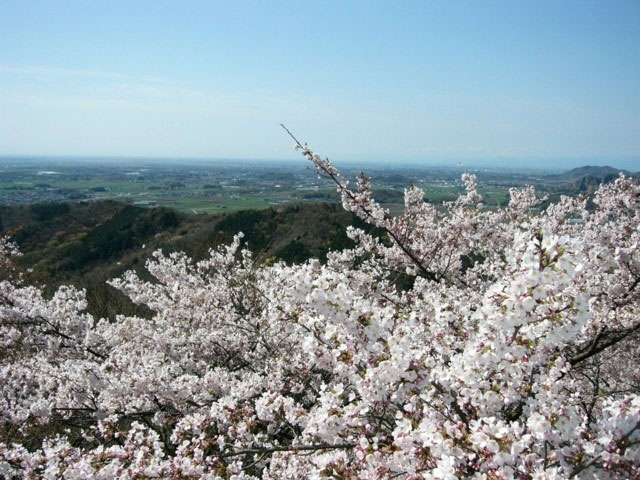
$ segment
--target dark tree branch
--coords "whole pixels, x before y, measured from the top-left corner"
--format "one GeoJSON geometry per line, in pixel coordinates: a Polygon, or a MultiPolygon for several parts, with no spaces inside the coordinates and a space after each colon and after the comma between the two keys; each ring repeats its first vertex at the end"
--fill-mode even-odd
{"type": "Polygon", "coordinates": [[[569,359],[569,363],[574,366],[587,359],[620,342],[632,334],[640,329],[640,321],[625,329],[607,332],[603,329],[598,333],[592,342],[584,349],[569,359]]]}
{"type": "Polygon", "coordinates": [[[343,449],[352,449],[358,444],[354,443],[342,443],[340,444],[321,444],[313,445],[291,446],[253,448],[216,455],[211,455],[220,458],[226,458],[243,455],[258,454],[264,455],[279,452],[317,451],[320,450],[343,449]]]}
{"type": "MultiPolygon", "coordinates": [[[[423,277],[429,280],[437,282],[440,280],[435,273],[430,271],[424,266],[420,260],[398,237],[394,232],[383,226],[376,225],[369,220],[368,223],[377,226],[390,236],[408,258],[417,266],[423,277]]],[[[351,200],[355,200],[353,193],[342,184],[334,174],[322,168],[323,172],[339,187],[340,191],[348,196],[351,200]]],[[[280,124],[280,125],[296,143],[298,147],[304,150],[305,146],[290,132],[284,124],[280,124]]],[[[363,211],[370,220],[373,217],[372,213],[363,207],[363,211]]]]}
{"type": "MultiPolygon", "coordinates": [[[[592,460],[577,467],[570,473],[570,479],[576,476],[583,471],[587,469],[598,462],[601,458],[601,453],[600,455],[595,456],[592,460]]],[[[627,440],[634,432],[640,428],[640,422],[637,422],[635,426],[632,428],[624,435],[617,441],[621,442],[627,440]]]]}

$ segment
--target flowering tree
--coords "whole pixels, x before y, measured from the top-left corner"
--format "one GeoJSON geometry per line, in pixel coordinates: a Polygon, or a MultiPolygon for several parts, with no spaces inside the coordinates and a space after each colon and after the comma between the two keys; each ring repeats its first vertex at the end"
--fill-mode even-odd
{"type": "MultiPolygon", "coordinates": [[[[154,312],[152,318],[96,319],[85,313],[84,292],[64,286],[50,299],[15,279],[0,282],[0,475],[9,478],[246,478],[291,479],[300,478],[437,479],[640,478],[640,375],[637,368],[640,325],[640,186],[623,176],[599,189],[588,208],[586,200],[566,198],[538,213],[532,210],[538,203],[533,189],[512,190],[509,206],[497,212],[483,208],[474,176],[462,175],[467,194],[439,209],[424,202],[421,189],[406,189],[404,214],[394,217],[372,199],[369,179],[361,175],[353,191],[330,162],[298,143],[319,174],[335,182],[345,207],[385,234],[380,237],[352,228],[353,249],[330,253],[326,265],[312,260],[301,265],[259,264],[241,247],[242,235],[198,263],[181,254],[156,253],[146,266],[154,281],[145,281],[132,272],[110,283],[154,312]],[[410,287],[398,288],[397,276],[410,277],[410,287]]],[[[8,266],[11,245],[0,242],[0,265],[8,266]]]]}

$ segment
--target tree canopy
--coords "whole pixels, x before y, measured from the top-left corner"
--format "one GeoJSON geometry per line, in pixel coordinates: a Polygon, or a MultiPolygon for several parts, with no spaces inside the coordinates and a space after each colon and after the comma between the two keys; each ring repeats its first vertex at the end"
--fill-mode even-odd
{"type": "Polygon", "coordinates": [[[283,262],[257,263],[242,245],[242,235],[197,263],[183,254],[156,252],[146,266],[152,281],[130,272],[110,283],[154,313],[150,319],[127,316],[101,320],[85,313],[85,292],[63,286],[50,300],[10,271],[11,242],[0,243],[0,264],[5,278],[0,285],[0,474],[7,478],[247,478],[292,479],[296,478],[443,479],[640,478],[640,376],[637,369],[640,323],[640,186],[625,176],[598,188],[588,209],[586,199],[565,197],[539,212],[534,188],[510,191],[510,204],[501,210],[484,209],[474,176],[464,174],[466,193],[440,209],[423,201],[424,193],[417,186],[405,190],[405,213],[394,217],[374,200],[368,178],[362,174],[353,190],[330,161],[297,144],[319,173],[335,183],[344,207],[384,234],[380,237],[351,226],[347,232],[355,247],[329,253],[325,265],[316,260],[290,265],[283,262]],[[411,278],[399,288],[398,277],[411,278]]]}

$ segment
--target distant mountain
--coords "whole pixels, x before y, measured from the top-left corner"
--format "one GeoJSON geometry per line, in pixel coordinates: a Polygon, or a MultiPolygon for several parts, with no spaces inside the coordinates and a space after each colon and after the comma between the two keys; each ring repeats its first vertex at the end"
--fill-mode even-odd
{"type": "Polygon", "coordinates": [[[578,180],[587,176],[607,181],[618,176],[620,172],[621,172],[628,176],[633,176],[634,174],[626,170],[622,170],[608,166],[584,166],[582,167],[578,167],[560,174],[550,175],[548,177],[553,178],[567,180],[578,180]]]}
{"type": "Polygon", "coordinates": [[[600,184],[612,182],[622,173],[626,176],[634,177],[640,179],[640,172],[633,173],[627,170],[623,170],[608,166],[583,166],[559,174],[549,175],[545,177],[551,181],[559,181],[567,185],[572,194],[587,193],[591,193],[595,191],[600,184]]]}

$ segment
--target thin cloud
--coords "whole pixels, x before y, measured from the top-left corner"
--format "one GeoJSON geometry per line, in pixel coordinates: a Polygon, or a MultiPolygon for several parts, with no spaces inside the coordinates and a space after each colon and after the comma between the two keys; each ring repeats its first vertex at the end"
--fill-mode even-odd
{"type": "Polygon", "coordinates": [[[118,72],[78,69],[55,68],[36,66],[26,66],[0,65],[0,73],[31,76],[68,77],[93,78],[107,80],[135,80],[149,82],[158,82],[165,83],[170,81],[164,78],[152,76],[135,76],[118,72]]]}

